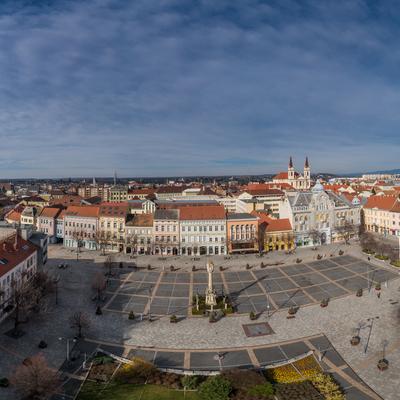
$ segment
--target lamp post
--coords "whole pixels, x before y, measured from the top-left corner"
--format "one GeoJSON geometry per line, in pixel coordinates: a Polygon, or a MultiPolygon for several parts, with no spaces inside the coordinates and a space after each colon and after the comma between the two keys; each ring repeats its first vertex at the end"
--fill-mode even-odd
{"type": "Polygon", "coordinates": [[[218,361],[220,371],[222,371],[222,360],[224,359],[224,355],[222,353],[218,352],[214,357],[214,360],[218,361]]]}
{"type": "Polygon", "coordinates": [[[75,338],[71,339],[62,337],[59,337],[59,341],[66,340],[66,357],[67,361],[70,361],[70,342],[71,340],[74,344],[76,341],[76,339],[75,338]]]}
{"type": "Polygon", "coordinates": [[[59,275],[53,278],[53,282],[55,286],[55,304],[58,305],[58,283],[60,279],[60,276],[59,275]]]}
{"type": "Polygon", "coordinates": [[[369,325],[370,328],[366,344],[364,349],[364,353],[366,354],[368,349],[370,339],[373,327],[374,321],[380,318],[378,317],[380,316],[376,316],[367,319],[368,322],[371,322],[370,327],[369,325]]]}

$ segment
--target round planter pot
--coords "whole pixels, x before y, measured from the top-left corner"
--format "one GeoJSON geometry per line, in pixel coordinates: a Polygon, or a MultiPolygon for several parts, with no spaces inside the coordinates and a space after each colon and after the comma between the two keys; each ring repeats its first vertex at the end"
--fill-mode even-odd
{"type": "Polygon", "coordinates": [[[353,336],[351,339],[350,344],[351,342],[351,345],[355,346],[359,344],[360,342],[360,337],[358,336],[353,336]]]}
{"type": "Polygon", "coordinates": [[[389,361],[385,359],[382,359],[378,361],[377,366],[380,371],[384,371],[384,370],[388,369],[389,365],[389,361]]]}

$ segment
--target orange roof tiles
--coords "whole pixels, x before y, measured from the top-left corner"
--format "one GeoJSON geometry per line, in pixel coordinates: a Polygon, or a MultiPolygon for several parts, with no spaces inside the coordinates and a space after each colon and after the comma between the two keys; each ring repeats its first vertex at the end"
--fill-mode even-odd
{"type": "Polygon", "coordinates": [[[188,206],[180,208],[180,215],[179,220],[208,220],[225,219],[226,216],[224,206],[220,205],[215,205],[213,206],[188,206]]]}
{"type": "Polygon", "coordinates": [[[370,196],[367,200],[366,205],[365,203],[364,208],[371,209],[376,208],[382,210],[390,211],[395,205],[397,201],[397,196],[383,196],[373,195],[375,196],[370,196]]]}
{"type": "Polygon", "coordinates": [[[39,216],[39,217],[56,218],[61,211],[63,211],[59,208],[55,207],[44,207],[41,212],[39,216]]]}
{"type": "Polygon", "coordinates": [[[255,216],[259,217],[259,224],[266,224],[266,232],[270,232],[291,231],[292,227],[289,219],[276,219],[272,218],[268,215],[266,213],[262,212],[253,211],[251,214],[255,216]]]}
{"type": "Polygon", "coordinates": [[[124,217],[128,214],[129,208],[128,203],[124,202],[120,203],[114,202],[104,202],[99,205],[99,215],[105,217],[124,217]]]}
{"type": "Polygon", "coordinates": [[[89,217],[95,217],[95,218],[99,216],[99,211],[101,209],[97,206],[69,206],[65,212],[65,216],[89,217]]]}

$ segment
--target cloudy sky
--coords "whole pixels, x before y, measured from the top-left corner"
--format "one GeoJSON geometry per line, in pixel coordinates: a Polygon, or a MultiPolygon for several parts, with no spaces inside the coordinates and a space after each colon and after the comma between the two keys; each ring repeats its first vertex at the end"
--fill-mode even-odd
{"type": "Polygon", "coordinates": [[[0,0],[0,178],[35,177],[111,176],[116,169],[119,176],[166,176],[181,175],[270,173],[285,169],[289,155],[293,155],[296,166],[302,167],[305,155],[309,156],[313,170],[335,172],[373,170],[400,167],[400,11],[396,2],[359,0],[331,1],[280,0],[274,1],[240,0],[29,0],[0,0]]]}

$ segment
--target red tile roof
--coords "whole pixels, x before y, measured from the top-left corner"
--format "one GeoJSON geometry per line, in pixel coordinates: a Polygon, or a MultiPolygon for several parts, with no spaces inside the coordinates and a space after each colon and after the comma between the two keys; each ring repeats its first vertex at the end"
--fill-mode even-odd
{"type": "Polygon", "coordinates": [[[251,214],[255,216],[259,217],[259,224],[266,224],[266,232],[270,232],[291,231],[292,227],[289,219],[275,219],[266,214],[267,213],[254,211],[251,214]]]}
{"type": "Polygon", "coordinates": [[[220,205],[215,205],[211,206],[188,206],[180,208],[180,215],[179,220],[212,220],[225,219],[226,215],[225,214],[225,210],[224,206],[220,205]]]}
{"type": "Polygon", "coordinates": [[[40,217],[53,218],[57,218],[57,216],[61,213],[62,209],[61,208],[53,207],[44,207],[41,212],[39,216],[40,217]]]}
{"type": "Polygon", "coordinates": [[[365,203],[364,208],[371,209],[376,208],[380,210],[384,210],[389,211],[395,206],[395,204],[398,200],[397,201],[397,196],[383,196],[373,195],[375,196],[370,196],[367,200],[366,205],[365,203]]]}
{"type": "Polygon", "coordinates": [[[0,244],[0,278],[18,265],[24,261],[30,256],[37,251],[37,247],[33,244],[23,239],[18,235],[16,240],[16,235],[14,234],[8,238],[1,241],[0,244]]]}
{"type": "MultiPolygon", "coordinates": [[[[284,179],[288,179],[288,172],[279,172],[275,177],[274,175],[273,179],[278,179],[282,180],[284,179]]],[[[295,177],[298,177],[299,175],[300,174],[296,172],[294,173],[295,177]]]]}
{"type": "Polygon", "coordinates": [[[68,216],[87,217],[98,217],[100,208],[97,206],[69,206],[65,212],[64,216],[68,216]]]}
{"type": "Polygon", "coordinates": [[[117,202],[104,202],[99,205],[100,210],[99,211],[99,215],[103,217],[113,217],[126,218],[124,217],[128,214],[129,208],[128,203],[124,202],[119,203],[117,202]]]}

